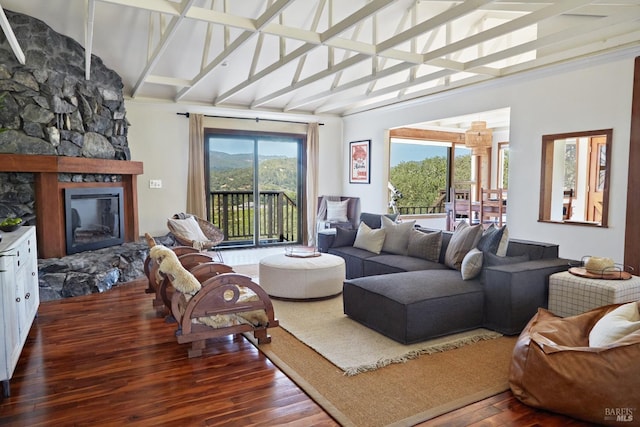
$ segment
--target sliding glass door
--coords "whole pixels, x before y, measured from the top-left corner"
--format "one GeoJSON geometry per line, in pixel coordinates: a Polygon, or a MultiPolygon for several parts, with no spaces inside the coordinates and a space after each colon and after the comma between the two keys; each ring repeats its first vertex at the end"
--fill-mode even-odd
{"type": "Polygon", "coordinates": [[[301,242],[302,186],[302,166],[303,139],[291,136],[260,134],[210,133],[206,135],[206,165],[209,220],[221,229],[225,235],[225,245],[240,246],[260,246],[297,243],[301,242]]]}

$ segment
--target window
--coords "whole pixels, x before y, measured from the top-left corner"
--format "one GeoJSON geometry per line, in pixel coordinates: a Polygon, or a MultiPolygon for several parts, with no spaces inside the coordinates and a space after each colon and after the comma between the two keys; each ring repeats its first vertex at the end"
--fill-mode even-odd
{"type": "Polygon", "coordinates": [[[390,141],[390,168],[389,173],[390,189],[395,189],[397,194],[402,196],[393,201],[393,193],[391,199],[391,207],[401,214],[425,214],[444,213],[444,204],[447,200],[448,189],[452,183],[464,183],[468,189],[471,184],[473,173],[473,167],[471,159],[471,150],[461,143],[399,138],[392,137],[390,141]]]}
{"type": "Polygon", "coordinates": [[[223,231],[225,236],[224,244],[238,246],[259,246],[286,243],[301,243],[302,208],[303,192],[302,166],[304,138],[296,135],[281,135],[262,133],[230,133],[209,131],[205,136],[207,197],[209,220],[223,231]]]}
{"type": "Polygon", "coordinates": [[[498,143],[498,176],[496,181],[498,184],[498,188],[507,189],[508,187],[509,156],[509,146],[508,142],[498,143]]]}

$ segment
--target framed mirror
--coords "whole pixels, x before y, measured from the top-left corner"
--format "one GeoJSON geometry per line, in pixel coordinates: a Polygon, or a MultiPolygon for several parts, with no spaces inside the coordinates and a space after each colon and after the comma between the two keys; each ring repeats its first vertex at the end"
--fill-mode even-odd
{"type": "Polygon", "coordinates": [[[612,129],[597,130],[548,135],[542,136],[542,159],[539,221],[603,227],[607,227],[608,219],[609,186],[611,162],[612,129]]]}

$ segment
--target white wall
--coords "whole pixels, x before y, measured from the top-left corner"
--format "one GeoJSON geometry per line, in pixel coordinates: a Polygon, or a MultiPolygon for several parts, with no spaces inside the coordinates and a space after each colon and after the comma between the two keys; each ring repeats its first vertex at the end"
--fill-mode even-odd
{"type": "Polygon", "coordinates": [[[561,256],[578,259],[584,255],[608,256],[619,262],[623,262],[626,195],[634,57],[640,54],[640,49],[632,50],[596,60],[586,60],[552,69],[484,84],[475,88],[458,90],[433,97],[429,100],[413,101],[384,109],[356,114],[345,118],[344,153],[348,151],[348,141],[372,139],[372,171],[371,184],[364,187],[344,180],[345,194],[362,194],[362,209],[368,211],[385,211],[387,203],[388,150],[384,143],[384,132],[390,128],[409,124],[507,107],[511,107],[509,199],[508,224],[511,237],[559,243],[561,256]],[[612,163],[609,208],[609,228],[542,223],[538,223],[542,134],[613,128],[612,163]]]}
{"type": "MultiPolygon", "coordinates": [[[[167,234],[166,220],[174,214],[186,211],[186,197],[188,150],[188,118],[177,113],[191,112],[213,115],[231,116],[230,112],[209,107],[147,102],[134,100],[126,100],[127,118],[130,123],[128,141],[133,160],[143,162],[145,172],[138,177],[138,194],[139,226],[141,235],[147,232],[154,236],[167,234]],[[153,178],[162,180],[162,189],[149,189],[149,182],[153,178]]],[[[272,118],[297,121],[319,121],[325,125],[320,127],[320,151],[319,168],[321,172],[319,182],[319,194],[339,194],[343,181],[340,169],[335,166],[342,164],[342,120],[335,117],[310,117],[290,116],[267,117],[263,114],[255,113],[251,117],[272,118]]],[[[247,125],[255,129],[255,121],[246,121],[247,125]]]]}

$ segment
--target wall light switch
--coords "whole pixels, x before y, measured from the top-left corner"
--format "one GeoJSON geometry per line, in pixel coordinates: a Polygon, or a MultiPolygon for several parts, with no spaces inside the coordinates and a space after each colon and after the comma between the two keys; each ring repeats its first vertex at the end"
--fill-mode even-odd
{"type": "Polygon", "coordinates": [[[149,188],[154,189],[158,189],[162,188],[162,180],[158,179],[153,179],[149,180],[149,188]]]}

